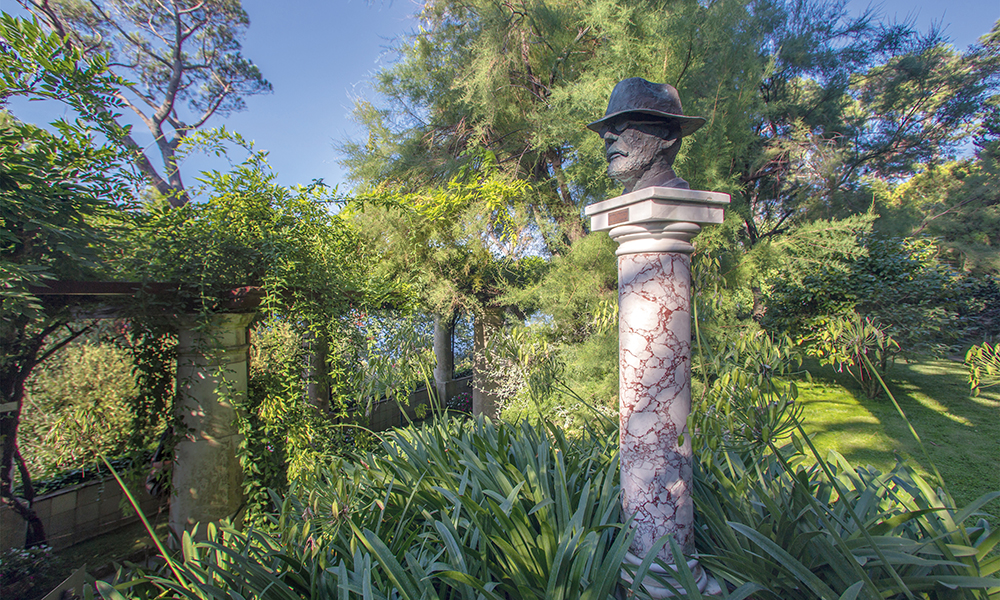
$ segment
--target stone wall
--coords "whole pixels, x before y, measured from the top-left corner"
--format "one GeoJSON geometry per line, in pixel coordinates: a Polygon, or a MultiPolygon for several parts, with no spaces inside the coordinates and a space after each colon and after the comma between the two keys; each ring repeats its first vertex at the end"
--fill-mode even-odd
{"type": "MultiPolygon", "coordinates": [[[[368,427],[373,431],[383,431],[394,427],[405,426],[407,422],[399,403],[392,399],[384,399],[373,404],[368,427]]],[[[417,414],[418,406],[428,405],[428,398],[426,389],[420,389],[411,394],[409,405],[405,411],[410,420],[417,420],[417,414]]],[[[472,377],[468,376],[448,382],[447,395],[453,397],[463,393],[472,393],[472,377]]]]}
{"type": "MultiPolygon", "coordinates": [[[[35,498],[34,507],[43,524],[49,545],[58,550],[115,530],[139,520],[115,479],[87,482],[35,498]],[[127,508],[123,508],[123,499],[127,508]]],[[[25,538],[25,523],[14,511],[6,507],[0,507],[0,551],[23,545],[25,538]]],[[[152,520],[160,509],[168,505],[168,497],[159,498],[151,496],[143,489],[138,492],[132,490],[133,495],[139,502],[145,515],[152,520]]]]}

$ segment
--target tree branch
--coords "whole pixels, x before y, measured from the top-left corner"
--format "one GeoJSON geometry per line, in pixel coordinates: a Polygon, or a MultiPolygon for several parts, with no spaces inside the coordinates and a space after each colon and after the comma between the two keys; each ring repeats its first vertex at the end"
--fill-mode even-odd
{"type": "MultiPolygon", "coordinates": [[[[123,94],[119,90],[113,95],[127,107],[131,109],[143,122],[151,132],[154,132],[156,128],[156,123],[140,110],[123,94]]],[[[142,95],[137,93],[137,96],[141,98],[149,104],[152,104],[142,95]]]]}
{"type": "Polygon", "coordinates": [[[954,212],[972,202],[981,198],[980,194],[973,194],[967,198],[937,214],[926,218],[921,222],[920,226],[912,231],[910,235],[912,236],[916,236],[923,232],[930,223],[932,221],[947,214],[954,212]]]}
{"type": "Polygon", "coordinates": [[[231,93],[231,89],[228,85],[224,88],[226,91],[218,96],[213,105],[211,105],[195,123],[190,126],[191,129],[196,129],[202,126],[209,118],[215,114],[221,104],[231,93]]]}
{"type": "Polygon", "coordinates": [[[130,33],[126,31],[99,6],[95,0],[90,0],[90,3],[106,22],[110,24],[127,40],[137,48],[141,50],[155,60],[162,63],[169,68],[170,64],[168,62],[150,49],[140,40],[136,40],[130,33]]]}
{"type": "Polygon", "coordinates": [[[44,352],[41,356],[34,360],[33,368],[44,361],[55,353],[80,336],[93,328],[94,323],[91,324],[78,331],[74,331],[67,323],[65,326],[69,330],[70,335],[44,352]]]}
{"type": "Polygon", "coordinates": [[[172,50],[172,59],[168,67],[172,71],[170,80],[164,94],[164,98],[161,105],[157,110],[154,118],[161,122],[170,114],[174,107],[177,93],[183,73],[183,54],[182,49],[183,39],[181,38],[182,22],[179,13],[174,10],[175,41],[172,50]]]}

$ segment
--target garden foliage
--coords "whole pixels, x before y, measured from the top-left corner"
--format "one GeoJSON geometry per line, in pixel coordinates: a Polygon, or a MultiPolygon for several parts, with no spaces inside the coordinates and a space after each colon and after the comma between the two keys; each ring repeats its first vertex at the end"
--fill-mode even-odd
{"type": "Polygon", "coordinates": [[[882,393],[882,380],[888,380],[888,373],[901,349],[897,341],[885,332],[883,327],[866,317],[855,314],[844,317],[836,317],[827,322],[826,326],[804,340],[808,344],[807,353],[820,359],[821,365],[835,365],[838,371],[846,370],[857,383],[868,398],[878,398],[882,393]]]}
{"type": "Polygon", "coordinates": [[[269,490],[288,490],[289,483],[311,475],[316,464],[325,464],[350,448],[364,447],[367,439],[365,429],[350,426],[364,416],[363,412],[349,409],[358,400],[347,390],[356,379],[348,364],[358,358],[349,329],[343,328],[345,339],[327,352],[327,368],[324,373],[329,395],[320,403],[310,402],[309,385],[319,385],[320,373],[310,373],[304,367],[310,364],[312,347],[302,342],[309,334],[286,318],[273,316],[256,324],[252,330],[247,397],[240,405],[239,427],[242,438],[239,455],[244,473],[244,492],[248,508],[247,520],[263,525],[263,515],[270,506],[269,490]]]}
{"type": "Polygon", "coordinates": [[[990,294],[990,277],[977,278],[956,272],[939,258],[938,245],[931,240],[912,238],[903,239],[868,236],[861,244],[863,254],[846,260],[832,261],[807,270],[798,277],[776,277],[772,280],[767,314],[762,322],[766,328],[804,337],[824,329],[831,319],[857,313],[883,325],[904,351],[914,353],[933,351],[957,343],[966,336],[978,336],[989,333],[988,313],[996,310],[997,294],[990,294]]]}
{"type": "Polygon", "coordinates": [[[91,328],[91,323],[77,323],[66,302],[42,300],[31,287],[43,287],[53,280],[73,281],[98,277],[109,272],[105,260],[117,243],[113,232],[128,199],[129,173],[122,168],[126,158],[118,150],[95,142],[95,131],[113,140],[122,132],[106,115],[117,104],[112,95],[119,81],[107,73],[107,62],[102,56],[86,62],[81,52],[63,46],[60,36],[44,33],[38,25],[2,14],[0,22],[0,102],[13,96],[64,101],[79,119],[55,121],[51,131],[19,121],[6,111],[0,111],[0,295],[3,304],[0,310],[0,403],[7,407],[0,416],[0,496],[5,504],[30,523],[26,542],[29,547],[44,542],[43,527],[31,507],[33,496],[30,474],[17,447],[17,431],[24,398],[24,385],[33,368],[91,328]],[[24,490],[24,500],[14,496],[11,489],[18,475],[24,490]]]}
{"type": "Polygon", "coordinates": [[[507,286],[535,278],[543,262],[534,252],[524,203],[535,193],[526,182],[505,176],[491,151],[470,152],[468,165],[443,185],[411,192],[389,181],[362,191],[359,198],[348,206],[347,212],[377,257],[379,270],[402,283],[420,309],[448,319],[463,313],[480,315],[494,305],[507,286]]]}
{"type": "Polygon", "coordinates": [[[36,369],[28,383],[20,430],[20,448],[34,477],[48,478],[64,470],[88,468],[99,462],[100,456],[119,456],[129,452],[131,422],[130,403],[136,394],[136,386],[128,354],[110,344],[82,343],[69,346],[36,369]]]}
{"type": "Polygon", "coordinates": [[[29,549],[21,548],[11,548],[0,553],[0,589],[12,597],[29,597],[45,590],[42,586],[51,583],[53,573],[59,565],[60,561],[48,545],[40,545],[29,549]]]}
{"type": "MultiPolygon", "coordinates": [[[[621,580],[622,561],[631,538],[621,518],[617,471],[617,437],[612,430],[592,429],[579,438],[569,438],[551,423],[524,421],[520,423],[436,419],[423,426],[386,433],[377,452],[359,453],[318,471],[312,485],[294,488],[280,503],[275,533],[210,528],[208,541],[196,543],[186,536],[182,555],[157,573],[142,569],[120,574],[114,590],[102,585],[103,597],[152,597],[164,592],[181,597],[370,598],[577,598],[647,597],[641,586],[621,580]]],[[[986,598],[986,589],[1000,586],[993,574],[1000,568],[1000,558],[990,555],[1000,536],[975,516],[977,510],[1000,496],[997,491],[960,511],[944,490],[935,488],[903,464],[886,474],[855,468],[838,456],[805,462],[800,437],[793,446],[759,445],[719,448],[710,466],[697,469],[695,491],[698,508],[698,556],[733,598],[986,598]]],[[[675,587],[690,598],[702,597],[683,568],[675,587]]]]}
{"type": "Polygon", "coordinates": [[[965,359],[969,372],[970,385],[974,393],[978,395],[980,389],[1000,385],[1000,345],[996,344],[983,343],[969,348],[965,359]]]}
{"type": "MultiPolygon", "coordinates": [[[[172,208],[164,201],[152,201],[130,223],[127,248],[117,259],[119,268],[144,282],[176,282],[172,295],[143,294],[126,310],[134,318],[136,335],[145,336],[139,349],[163,347],[176,327],[175,314],[190,314],[201,327],[210,322],[212,315],[231,310],[224,298],[234,288],[259,290],[261,301],[252,334],[248,397],[239,399],[243,440],[241,453],[251,518],[257,519],[268,488],[283,489],[298,476],[300,463],[312,464],[336,453],[338,447],[353,446],[363,434],[334,426],[339,421],[348,422],[357,416],[363,372],[353,367],[365,354],[365,344],[353,316],[369,307],[388,308],[401,297],[398,283],[374,280],[368,271],[367,247],[350,220],[332,211],[338,201],[336,191],[319,184],[291,189],[276,184],[263,154],[236,134],[221,130],[193,136],[196,147],[216,151],[232,143],[247,152],[247,158],[229,172],[204,173],[200,190],[208,200],[172,208]]],[[[146,418],[172,413],[172,387],[163,388],[166,395],[143,404],[146,418]]],[[[158,364],[161,357],[148,357],[158,364]]]]}

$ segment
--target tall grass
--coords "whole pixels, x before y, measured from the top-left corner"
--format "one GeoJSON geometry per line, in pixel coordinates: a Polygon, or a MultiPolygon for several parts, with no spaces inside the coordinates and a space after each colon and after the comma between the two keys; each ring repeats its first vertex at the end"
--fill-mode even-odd
{"type": "MultiPolygon", "coordinates": [[[[630,584],[620,576],[631,536],[620,512],[616,433],[592,429],[572,440],[552,424],[434,419],[425,425],[388,432],[379,452],[366,452],[317,470],[309,488],[296,488],[282,499],[271,531],[210,528],[207,542],[182,541],[183,554],[158,573],[136,568],[99,591],[106,598],[469,598],[517,598],[600,599],[648,596],[641,584],[630,584]]],[[[903,463],[886,474],[854,468],[836,454],[819,464],[806,462],[809,444],[797,433],[789,446],[717,448],[696,472],[697,543],[699,559],[722,585],[724,598],[935,598],[1000,598],[1000,559],[990,552],[1000,539],[975,513],[1000,493],[989,494],[963,510],[956,509],[947,493],[930,485],[903,463]]],[[[701,598],[675,547],[679,571],[674,586],[682,597],[701,598]]],[[[651,577],[647,561],[631,579],[641,582],[651,577]]]]}

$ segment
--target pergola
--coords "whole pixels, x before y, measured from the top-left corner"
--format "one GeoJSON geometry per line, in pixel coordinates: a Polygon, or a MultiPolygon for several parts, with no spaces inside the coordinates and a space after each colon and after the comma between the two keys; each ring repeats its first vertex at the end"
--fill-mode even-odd
{"type": "Polygon", "coordinates": [[[123,317],[123,303],[150,296],[181,311],[162,315],[176,322],[178,340],[176,377],[177,387],[176,418],[184,427],[174,451],[169,522],[172,530],[179,536],[201,522],[200,533],[205,531],[204,524],[225,519],[238,520],[243,501],[242,472],[237,456],[239,436],[236,424],[236,404],[246,395],[249,344],[248,327],[265,292],[258,286],[236,287],[219,294],[211,312],[206,315],[196,314],[195,306],[185,304],[182,299],[197,297],[195,286],[173,283],[53,281],[44,287],[33,287],[28,290],[45,303],[66,305],[77,311],[80,318],[102,319],[123,317]]]}

